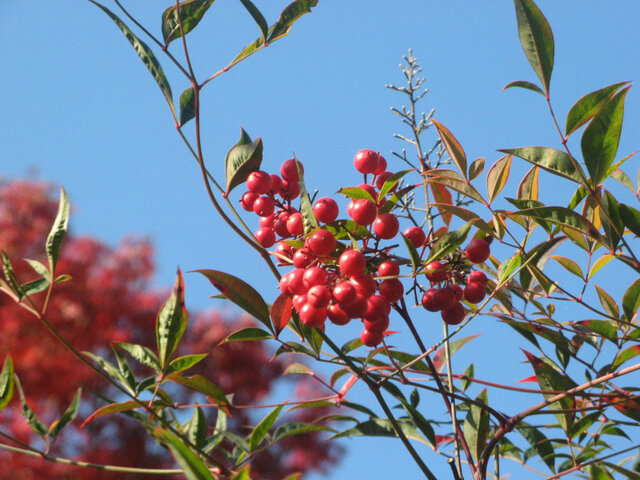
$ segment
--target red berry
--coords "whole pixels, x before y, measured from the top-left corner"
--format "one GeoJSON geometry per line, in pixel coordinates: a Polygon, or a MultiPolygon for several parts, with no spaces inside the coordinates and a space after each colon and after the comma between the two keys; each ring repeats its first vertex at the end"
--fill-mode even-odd
{"type": "MultiPolygon", "coordinates": [[[[284,161],[281,167],[281,175],[284,180],[288,182],[299,182],[299,176],[297,168],[295,159],[289,159],[284,161]]],[[[304,168],[301,162],[297,161],[299,167],[304,175],[304,168]]]]}
{"type": "Polygon", "coordinates": [[[337,218],[339,213],[339,209],[337,204],[334,199],[328,198],[321,198],[316,201],[313,210],[317,220],[322,223],[328,223],[333,222],[337,218]]]}
{"type": "Polygon", "coordinates": [[[259,222],[260,227],[271,227],[271,229],[274,225],[275,218],[275,214],[273,214],[266,217],[260,217],[259,222]]]}
{"type": "Polygon", "coordinates": [[[324,322],[327,317],[327,308],[317,308],[313,307],[310,303],[305,303],[301,308],[298,313],[301,321],[307,326],[312,327],[320,328],[324,326],[324,322]]]}
{"type": "Polygon", "coordinates": [[[454,292],[447,287],[441,289],[437,289],[433,296],[433,302],[438,306],[438,310],[445,310],[452,307],[455,302],[457,301],[454,292]]]}
{"type": "Polygon", "coordinates": [[[317,267],[309,267],[304,271],[303,278],[303,283],[307,290],[316,285],[326,285],[327,275],[326,271],[321,268],[317,267]]]}
{"type": "Polygon", "coordinates": [[[314,257],[309,249],[304,247],[297,250],[293,255],[293,263],[295,267],[300,268],[305,268],[312,264],[314,260],[314,257]]]}
{"type": "Polygon", "coordinates": [[[318,255],[329,255],[333,250],[337,242],[334,235],[327,230],[323,229],[319,229],[312,234],[308,239],[308,246],[312,252],[318,255]]]}
{"type": "Polygon", "coordinates": [[[360,188],[366,191],[371,195],[372,199],[376,200],[377,198],[377,193],[374,188],[374,187],[368,184],[360,184],[356,186],[358,187],[356,188],[360,188]]]}
{"type": "Polygon", "coordinates": [[[251,192],[246,192],[241,198],[240,202],[243,209],[250,212],[253,211],[253,204],[258,197],[259,199],[259,195],[255,193],[251,192]]]}
{"type": "Polygon", "coordinates": [[[299,313],[302,308],[307,302],[306,298],[306,294],[297,294],[293,296],[292,301],[294,307],[299,313]]]}
{"type": "Polygon", "coordinates": [[[399,230],[399,222],[396,216],[390,213],[383,213],[375,219],[373,226],[374,231],[377,236],[383,239],[391,239],[396,236],[399,230]]]}
{"type": "Polygon", "coordinates": [[[448,271],[447,267],[439,261],[434,261],[426,266],[427,271],[426,276],[431,283],[438,283],[447,279],[448,271]]]}
{"type": "Polygon", "coordinates": [[[306,294],[308,288],[304,284],[303,280],[304,274],[306,270],[298,268],[289,273],[289,280],[288,287],[294,295],[299,295],[306,294]]]}
{"type": "Polygon", "coordinates": [[[339,325],[346,325],[351,319],[346,313],[340,306],[336,304],[331,304],[327,310],[329,320],[333,323],[339,325]]]}
{"type": "Polygon", "coordinates": [[[344,281],[344,282],[339,283],[333,288],[332,293],[334,299],[343,307],[353,304],[356,299],[357,292],[354,286],[349,282],[344,281]]]}
{"type": "Polygon", "coordinates": [[[287,295],[292,295],[293,293],[290,288],[290,282],[291,278],[289,273],[284,275],[280,278],[279,285],[279,287],[282,292],[283,293],[287,295]]]}
{"type": "Polygon", "coordinates": [[[367,298],[374,294],[376,289],[376,283],[374,279],[369,275],[363,274],[350,277],[350,281],[355,288],[358,294],[363,296],[367,298]]]}
{"type": "Polygon", "coordinates": [[[379,265],[377,270],[378,276],[385,277],[390,277],[399,275],[400,271],[400,267],[395,261],[391,260],[385,260],[379,265]]]}
{"type": "Polygon", "coordinates": [[[352,217],[355,222],[360,225],[369,225],[375,220],[377,212],[377,208],[375,204],[371,201],[367,199],[357,199],[353,204],[348,214],[352,217]]]}
{"type": "Polygon", "coordinates": [[[378,295],[373,295],[367,299],[367,309],[364,315],[367,318],[371,321],[375,321],[380,318],[389,315],[391,307],[389,301],[385,297],[378,295]]]}
{"type": "Polygon", "coordinates": [[[445,322],[450,325],[456,325],[460,323],[464,320],[465,316],[465,311],[463,305],[459,302],[455,302],[453,306],[450,308],[442,311],[441,314],[442,317],[445,322]]]}
{"type": "Polygon", "coordinates": [[[466,249],[466,255],[468,259],[471,263],[477,264],[482,263],[488,259],[490,255],[490,246],[486,241],[481,239],[475,238],[468,245],[466,249]]]}
{"type": "Polygon", "coordinates": [[[267,217],[274,213],[274,203],[272,199],[265,196],[261,196],[256,199],[253,204],[252,208],[255,213],[261,217],[267,217]]]}
{"type": "Polygon", "coordinates": [[[359,318],[363,317],[366,312],[367,308],[367,297],[357,294],[355,299],[352,304],[346,305],[341,305],[343,309],[348,316],[352,318],[359,318]]]}
{"type": "Polygon", "coordinates": [[[331,300],[331,294],[329,290],[326,286],[322,285],[316,285],[311,287],[307,293],[307,302],[316,308],[324,308],[328,306],[331,300]]]}
{"type": "Polygon", "coordinates": [[[368,317],[363,318],[363,323],[366,331],[382,333],[389,328],[389,316],[384,316],[376,319],[372,321],[368,317]]]}
{"type": "Polygon", "coordinates": [[[295,199],[300,193],[301,188],[299,182],[295,181],[293,182],[283,181],[281,189],[279,193],[281,197],[286,198],[290,200],[295,199]]]}
{"type": "Polygon", "coordinates": [[[360,338],[363,344],[369,347],[374,347],[378,345],[382,342],[383,338],[382,333],[376,332],[371,332],[365,329],[361,333],[360,338]]]}
{"type": "Polygon", "coordinates": [[[462,286],[454,284],[450,284],[448,288],[453,292],[455,297],[458,301],[462,300],[463,296],[463,291],[462,286]]]}
{"type": "Polygon", "coordinates": [[[257,230],[255,234],[256,240],[265,248],[270,248],[275,244],[276,240],[275,234],[271,228],[266,227],[262,227],[257,230]]]}
{"type": "Polygon", "coordinates": [[[387,279],[381,282],[378,288],[379,294],[384,297],[391,302],[395,302],[399,301],[402,297],[404,293],[404,289],[403,285],[400,280],[391,278],[393,279],[387,279]]]}
{"type": "MultiPolygon", "coordinates": [[[[392,172],[384,171],[377,176],[376,181],[376,187],[380,190],[382,189],[385,183],[393,174],[392,172]]],[[[392,192],[396,190],[398,185],[398,184],[397,180],[394,185],[391,187],[389,191],[392,192]]]]}
{"type": "Polygon", "coordinates": [[[291,214],[288,219],[286,225],[288,230],[291,235],[296,236],[302,235],[304,232],[304,228],[302,216],[301,212],[296,212],[291,214]]]}
{"type": "Polygon", "coordinates": [[[364,273],[366,266],[366,257],[361,251],[351,250],[346,250],[339,256],[339,267],[341,272],[345,275],[352,276],[364,273]]]}
{"type": "Polygon", "coordinates": [[[293,247],[287,244],[280,242],[276,248],[276,252],[281,258],[292,259],[293,253],[293,247]]]}
{"type": "Polygon", "coordinates": [[[474,283],[478,283],[486,285],[488,282],[488,280],[485,274],[481,271],[473,271],[468,275],[466,280],[467,284],[474,283]]]}
{"type": "Polygon", "coordinates": [[[256,171],[249,174],[246,181],[247,189],[251,192],[258,194],[264,194],[268,193],[271,189],[271,176],[267,173],[263,171],[256,171]]]}
{"type": "Polygon", "coordinates": [[[436,289],[429,289],[423,294],[421,303],[425,309],[432,312],[436,312],[440,310],[439,306],[436,302],[435,297],[436,289]]]}
{"type": "Polygon", "coordinates": [[[478,283],[469,283],[464,289],[464,297],[469,303],[476,304],[481,302],[485,298],[486,294],[486,284],[478,283]]]}
{"type": "Polygon", "coordinates": [[[379,160],[377,153],[371,150],[365,149],[359,151],[356,155],[354,159],[354,165],[357,171],[361,173],[366,174],[372,173],[376,170],[378,166],[379,160]]]}
{"type": "Polygon", "coordinates": [[[283,181],[281,177],[275,174],[271,174],[270,176],[271,184],[271,191],[275,193],[279,193],[282,189],[283,185],[283,181]]]}
{"type": "Polygon", "coordinates": [[[372,173],[376,175],[379,175],[385,171],[387,167],[387,162],[385,158],[381,155],[379,153],[377,154],[378,158],[378,162],[376,168],[372,173]]]}
{"type": "Polygon", "coordinates": [[[416,226],[411,226],[404,231],[403,235],[409,239],[415,248],[420,248],[425,244],[426,240],[426,235],[420,227],[416,226]]]}

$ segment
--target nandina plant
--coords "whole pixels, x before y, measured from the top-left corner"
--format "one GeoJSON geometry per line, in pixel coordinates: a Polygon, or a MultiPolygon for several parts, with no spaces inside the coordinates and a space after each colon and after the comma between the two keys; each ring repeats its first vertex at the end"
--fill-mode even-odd
{"type": "MultiPolygon", "coordinates": [[[[212,381],[181,373],[203,359],[196,353],[174,357],[187,324],[181,275],[157,318],[155,351],[137,344],[119,344],[118,368],[94,355],[95,367],[131,400],[106,406],[93,416],[125,411],[141,421],[158,442],[168,448],[190,479],[245,478],[251,473],[243,469],[255,453],[303,431],[332,429],[332,439],[368,435],[397,437],[426,478],[435,479],[434,466],[415,446],[424,442],[450,464],[452,477],[481,479],[505,475],[505,458],[530,469],[531,458],[540,460],[534,471],[550,479],[588,472],[591,478],[638,477],[638,473],[615,457],[638,448],[630,439],[640,417],[640,398],[628,384],[640,363],[627,363],[639,354],[637,312],[640,302],[640,265],[632,242],[640,233],[640,211],[629,204],[638,200],[638,190],[625,171],[628,156],[616,161],[628,81],[608,86],[581,97],[568,112],[564,128],[558,122],[549,91],[554,61],[554,38],[546,18],[532,0],[514,0],[519,37],[526,57],[540,82],[513,81],[504,88],[524,88],[543,96],[558,134],[558,148],[537,146],[501,149],[503,155],[484,174],[484,158],[469,162],[459,140],[431,115],[417,119],[415,106],[421,95],[420,67],[412,54],[406,60],[407,87],[391,87],[409,97],[412,109],[393,109],[411,129],[415,160],[404,153],[393,155],[403,167],[399,169],[369,145],[354,153],[352,178],[338,193],[350,202],[343,212],[330,196],[315,201],[309,194],[312,179],[304,177],[304,159],[290,158],[278,165],[263,165],[262,139],[252,140],[245,130],[227,155],[219,176],[204,163],[200,130],[201,88],[245,58],[287,34],[293,23],[317,2],[298,0],[289,5],[271,28],[253,2],[242,0],[263,34],[227,66],[204,80],[196,78],[189,60],[187,38],[213,2],[190,0],[171,7],[163,13],[163,42],[144,30],[183,74],[189,86],[181,95],[179,112],[175,109],[169,84],[153,52],[111,11],[94,1],[123,31],[160,86],[182,139],[199,165],[210,201],[221,217],[267,264],[281,293],[269,304],[253,286],[231,274],[212,269],[199,270],[219,292],[262,324],[233,332],[223,342],[271,342],[277,346],[276,356],[297,355],[334,367],[325,394],[297,407],[335,406],[342,409],[331,428],[313,422],[274,428],[286,403],[278,405],[243,438],[220,429],[218,422],[234,404],[212,381]],[[522,355],[507,361],[528,361],[532,374],[527,387],[502,384],[477,376],[472,363],[461,374],[453,369],[451,357],[475,337],[462,335],[469,324],[483,318],[495,319],[514,329],[523,339],[522,355]],[[208,403],[197,406],[188,425],[180,424],[172,411],[177,407],[166,385],[172,382],[205,394],[208,403]],[[441,317],[443,340],[427,344],[416,325],[420,317],[441,317]],[[519,392],[526,407],[505,413],[494,406],[501,391],[519,392]],[[565,183],[571,197],[551,205],[542,186],[550,180],[565,183]],[[594,283],[600,269],[623,268],[616,291],[594,283]],[[123,353],[156,372],[141,382],[129,376],[123,353]],[[341,326],[357,323],[361,335],[339,346],[334,340],[341,326]],[[371,390],[371,404],[352,402],[350,391],[359,382],[371,390]],[[510,181],[510,168],[516,160],[532,165],[517,185],[510,181]],[[393,347],[393,335],[406,335],[416,344],[410,352],[393,347]],[[432,149],[424,149],[422,135],[432,127],[439,137],[432,149]],[[217,411],[217,423],[208,429],[200,409],[217,411]],[[168,52],[170,42],[182,43],[184,63],[168,52]],[[556,304],[571,304],[571,318],[558,314],[556,304]],[[194,143],[182,133],[193,119],[194,143]],[[578,155],[572,141],[583,126],[578,155]],[[140,391],[151,391],[151,399],[140,400],[140,391]],[[633,194],[621,193],[614,181],[628,188],[633,194]],[[567,274],[550,273],[555,263],[567,274]],[[486,194],[479,183],[486,178],[486,194]],[[222,441],[233,443],[231,452],[222,441]]],[[[50,265],[33,267],[43,277],[27,284],[19,282],[4,254],[5,292],[46,324],[45,310],[30,299],[38,290],[55,291],[57,258],[69,215],[65,197],[46,246],[50,265]]],[[[3,407],[10,399],[15,385],[11,360],[7,358],[0,388],[3,407]]],[[[317,376],[311,367],[295,363],[285,372],[317,376]]],[[[25,407],[31,425],[40,426],[25,407]]]]}

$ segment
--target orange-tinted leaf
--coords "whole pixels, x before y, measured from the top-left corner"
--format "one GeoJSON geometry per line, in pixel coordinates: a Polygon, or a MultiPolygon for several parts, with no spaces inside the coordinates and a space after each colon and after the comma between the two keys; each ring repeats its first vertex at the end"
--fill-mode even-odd
{"type": "Polygon", "coordinates": [[[275,300],[271,308],[270,315],[276,334],[279,334],[287,325],[291,317],[293,309],[293,304],[291,298],[282,292],[275,300]]]}
{"type": "Polygon", "coordinates": [[[445,126],[433,119],[431,121],[436,128],[441,140],[452,160],[466,179],[467,177],[467,164],[466,155],[461,145],[449,130],[445,126]]]}
{"type": "Polygon", "coordinates": [[[438,183],[430,183],[431,188],[435,199],[437,203],[436,206],[441,214],[443,221],[445,225],[449,225],[452,217],[452,214],[445,209],[438,207],[438,204],[452,205],[452,198],[451,194],[447,188],[443,185],[438,183]]]}

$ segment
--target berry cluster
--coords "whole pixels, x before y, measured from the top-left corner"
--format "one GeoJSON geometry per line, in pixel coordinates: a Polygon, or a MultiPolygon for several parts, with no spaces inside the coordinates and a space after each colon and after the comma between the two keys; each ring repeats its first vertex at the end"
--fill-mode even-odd
{"type": "MultiPolygon", "coordinates": [[[[313,213],[319,226],[305,235],[302,213],[292,206],[292,202],[300,193],[299,167],[303,173],[302,163],[295,159],[286,160],[281,167],[281,176],[261,171],[253,171],[246,180],[247,191],[241,198],[241,207],[260,216],[260,228],[254,233],[257,240],[264,248],[271,248],[280,237],[276,252],[283,265],[292,265],[294,269],[281,277],[279,287],[283,294],[290,297],[301,322],[309,327],[324,328],[327,317],[333,324],[344,325],[357,318],[362,320],[363,328],[360,337],[364,345],[372,347],[380,344],[389,325],[389,316],[393,303],[400,301],[404,294],[404,286],[399,279],[400,265],[388,253],[391,247],[380,248],[380,241],[393,239],[399,232],[400,225],[397,216],[383,208],[386,193],[393,193],[397,188],[397,176],[390,179],[393,173],[386,170],[387,162],[382,156],[371,150],[362,150],[354,157],[354,166],[366,179],[369,174],[370,182],[357,185],[346,210],[355,228],[366,234],[355,234],[352,228],[346,236],[343,220],[339,220],[339,206],[332,198],[320,198],[312,205],[313,213]],[[352,239],[348,245],[342,242],[342,238],[352,239]]],[[[427,278],[434,284],[444,284],[443,288],[427,290],[423,298],[423,304],[429,311],[441,311],[446,322],[460,323],[466,314],[460,300],[477,303],[484,297],[486,278],[482,272],[474,272],[469,276],[464,290],[453,281],[459,282],[462,274],[449,264],[434,262],[427,266],[427,278]]],[[[467,258],[473,263],[483,263],[489,255],[487,243],[482,240],[473,240],[467,249],[467,258]]],[[[417,249],[429,246],[429,240],[421,227],[413,226],[406,229],[403,234],[417,249]]]]}
{"type": "MultiPolygon", "coordinates": [[[[462,322],[465,316],[465,311],[461,302],[462,298],[473,305],[479,303],[485,298],[488,279],[482,271],[476,270],[467,274],[464,269],[458,268],[456,263],[447,264],[440,261],[434,261],[426,266],[426,276],[432,285],[445,283],[439,288],[431,288],[425,291],[422,298],[422,304],[425,309],[432,312],[440,311],[443,319],[447,324],[456,325],[462,322]],[[457,282],[464,283],[464,288],[457,282]]],[[[485,240],[475,238],[469,243],[465,251],[466,258],[473,264],[482,263],[490,257],[490,246],[485,240]]]]}

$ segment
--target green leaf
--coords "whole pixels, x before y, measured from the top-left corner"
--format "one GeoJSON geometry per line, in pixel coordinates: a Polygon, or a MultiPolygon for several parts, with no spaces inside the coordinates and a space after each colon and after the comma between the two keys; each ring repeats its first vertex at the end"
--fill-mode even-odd
{"type": "Polygon", "coordinates": [[[156,372],[160,373],[162,369],[158,357],[148,348],[142,345],[125,343],[116,343],[117,346],[129,354],[133,358],[140,363],[155,370],[156,372]]]}
{"type": "Polygon", "coordinates": [[[623,298],[622,302],[623,310],[625,318],[628,322],[631,322],[635,314],[640,306],[640,278],[634,281],[625,292],[623,298]]]}
{"type": "Polygon", "coordinates": [[[192,354],[179,357],[171,361],[167,368],[167,372],[170,373],[181,372],[188,369],[192,367],[204,359],[208,354],[192,354]]]}
{"type": "Polygon", "coordinates": [[[187,446],[183,440],[164,430],[157,426],[155,432],[164,439],[165,443],[182,469],[185,475],[188,480],[215,480],[207,467],[187,446]]]}
{"type": "Polygon", "coordinates": [[[258,423],[251,433],[249,439],[249,446],[251,453],[257,448],[277,419],[284,406],[280,405],[272,410],[271,412],[258,423]]]}
{"type": "Polygon", "coordinates": [[[14,385],[14,371],[12,357],[7,355],[4,362],[2,372],[0,372],[0,412],[7,406],[13,397],[14,385]]]}
{"type": "Polygon", "coordinates": [[[187,425],[188,428],[187,433],[187,437],[190,442],[198,448],[203,448],[207,434],[207,425],[204,413],[201,407],[197,406],[194,410],[193,417],[189,421],[187,425]]]}
{"type": "Polygon", "coordinates": [[[414,405],[409,404],[406,400],[400,398],[401,405],[405,410],[411,419],[413,423],[430,443],[435,447],[437,442],[434,430],[428,420],[416,409],[414,405]]]}
{"type": "MultiPolygon", "coordinates": [[[[542,390],[557,391],[566,391],[577,386],[569,377],[559,372],[545,362],[528,352],[523,350],[529,361],[533,367],[536,374],[537,380],[542,390]]],[[[556,413],[555,415],[562,429],[569,435],[573,424],[573,417],[570,412],[556,413]]],[[[549,405],[549,410],[570,410],[572,407],[572,400],[566,397],[549,405]]],[[[546,399],[555,396],[551,394],[544,394],[546,399]]]]}
{"type": "Polygon", "coordinates": [[[613,94],[620,88],[630,82],[623,82],[611,85],[590,93],[579,99],[571,108],[567,115],[565,133],[567,137],[587,122],[593,118],[610,99],[613,94]]]}
{"type": "Polygon", "coordinates": [[[636,356],[640,355],[640,345],[633,345],[620,352],[616,357],[612,365],[615,369],[616,368],[632,358],[636,357],[636,356]]]}
{"type": "Polygon", "coordinates": [[[509,278],[512,273],[522,265],[522,253],[518,253],[510,258],[502,262],[499,267],[497,272],[498,276],[498,284],[501,285],[509,278]]]}
{"type": "Polygon", "coordinates": [[[69,216],[69,204],[68,197],[65,190],[61,186],[60,193],[60,199],[57,214],[50,232],[46,240],[46,251],[49,262],[49,269],[52,275],[54,274],[57,261],[59,257],[61,244],[67,232],[69,216]]]}
{"type": "Polygon", "coordinates": [[[538,195],[539,191],[538,184],[539,174],[539,170],[538,166],[534,165],[524,176],[518,187],[518,199],[523,200],[538,200],[538,195]]]}
{"type": "Polygon", "coordinates": [[[302,364],[298,363],[292,363],[284,371],[283,375],[298,374],[310,375],[314,375],[314,372],[308,367],[302,364]]]}
{"type": "Polygon", "coordinates": [[[69,423],[75,419],[78,413],[80,403],[81,395],[82,390],[79,388],[76,393],[70,405],[65,411],[60,419],[52,423],[49,429],[48,434],[51,439],[55,439],[59,434],[69,423]]]}
{"type": "Polygon", "coordinates": [[[630,87],[627,87],[613,97],[607,103],[596,115],[584,131],[581,141],[581,147],[586,167],[591,176],[592,185],[595,186],[599,184],[605,179],[617,153],[624,114],[624,101],[630,87]]]}
{"type": "Polygon", "coordinates": [[[474,378],[474,365],[475,364],[471,363],[464,372],[463,377],[467,377],[468,378],[463,378],[461,382],[461,387],[463,391],[467,391],[465,390],[468,389],[472,382],[470,379],[474,378]]]}
{"type": "Polygon", "coordinates": [[[469,168],[469,180],[473,180],[479,176],[482,172],[484,170],[485,158],[476,158],[472,163],[469,168]]]}
{"type": "Polygon", "coordinates": [[[595,274],[612,260],[616,256],[611,254],[605,254],[594,262],[587,279],[591,279],[595,274]]]}
{"type": "Polygon", "coordinates": [[[396,206],[400,199],[405,197],[406,194],[418,186],[416,185],[409,185],[394,193],[389,198],[378,211],[379,214],[391,212],[396,206]]]}
{"type": "Polygon", "coordinates": [[[214,0],[187,0],[180,3],[178,12],[178,6],[174,5],[166,9],[162,15],[162,32],[166,47],[173,41],[181,37],[180,24],[180,20],[182,21],[183,33],[186,35],[196,27],[201,20],[208,9],[213,4],[214,0]]]}
{"type": "Polygon", "coordinates": [[[293,422],[278,426],[273,435],[273,439],[274,443],[288,437],[322,431],[333,431],[333,430],[325,426],[314,424],[298,422],[293,422]]]}
{"type": "Polygon", "coordinates": [[[445,126],[433,119],[431,121],[435,127],[441,140],[452,160],[465,178],[467,178],[467,162],[466,155],[463,148],[454,136],[445,126]]]}
{"type": "Polygon", "coordinates": [[[39,278],[32,281],[26,283],[21,286],[22,289],[22,293],[26,296],[32,295],[44,291],[48,288],[50,283],[48,279],[44,278],[39,278]]]}
{"type": "Polygon", "coordinates": [[[618,465],[608,462],[602,461],[601,463],[605,465],[615,471],[621,473],[625,476],[627,480],[640,480],[640,474],[636,470],[632,471],[624,468],[618,465]]]}
{"type": "Polygon", "coordinates": [[[136,379],[132,369],[131,368],[124,357],[116,347],[112,346],[112,350],[116,358],[118,365],[118,370],[120,374],[120,380],[123,386],[129,390],[133,395],[136,390],[136,379]]]}
{"type": "Polygon", "coordinates": [[[355,200],[362,199],[366,199],[376,204],[376,201],[367,190],[359,187],[343,187],[338,190],[338,193],[340,193],[351,199],[355,200]]]}
{"type": "Polygon", "coordinates": [[[489,197],[489,202],[493,201],[504,187],[505,186],[509,176],[510,168],[513,156],[511,155],[505,155],[496,162],[489,170],[487,176],[487,189],[489,197]]]}
{"type": "Polygon", "coordinates": [[[51,280],[51,274],[48,269],[44,264],[39,261],[30,259],[24,259],[32,268],[36,273],[47,280],[51,280]]]}
{"type": "Polygon", "coordinates": [[[488,235],[493,235],[495,230],[474,212],[459,206],[439,203],[432,203],[431,205],[435,206],[441,211],[446,211],[471,224],[488,235]]]}
{"type": "Polygon", "coordinates": [[[581,215],[567,208],[552,206],[541,206],[522,210],[510,214],[526,216],[536,219],[546,221],[572,229],[596,239],[600,239],[600,235],[598,231],[591,222],[581,215]]]}
{"type": "Polygon", "coordinates": [[[576,328],[578,325],[581,327],[599,335],[609,340],[615,342],[617,339],[618,328],[609,321],[601,320],[584,320],[577,322],[576,328]]]}
{"type": "Polygon", "coordinates": [[[270,28],[267,42],[270,43],[282,37],[287,35],[290,31],[294,23],[303,15],[310,12],[312,7],[316,6],[319,0],[296,0],[283,9],[277,22],[270,28]]]}
{"type": "Polygon", "coordinates": [[[618,305],[612,297],[604,290],[600,286],[595,285],[596,290],[601,304],[607,313],[615,318],[619,318],[620,314],[618,305]]]}
{"type": "Polygon", "coordinates": [[[619,205],[619,213],[622,220],[627,228],[634,234],[640,238],[640,211],[634,208],[621,203],[619,205]]]}
{"type": "Polygon", "coordinates": [[[443,257],[453,251],[465,241],[472,224],[468,223],[459,229],[452,232],[449,232],[441,236],[432,248],[428,257],[424,263],[428,264],[443,257]]]}
{"type": "Polygon", "coordinates": [[[245,182],[248,176],[253,172],[259,170],[262,161],[263,147],[262,139],[260,138],[252,142],[248,134],[241,128],[241,136],[235,146],[230,149],[226,156],[225,162],[226,170],[226,191],[225,195],[227,195],[237,186],[245,182]]]}
{"type": "Polygon", "coordinates": [[[554,61],[554,41],[551,29],[546,19],[535,3],[531,0],[514,0],[519,36],[526,57],[536,74],[541,81],[548,95],[550,82],[554,61]]]}
{"type": "MultiPolygon", "coordinates": [[[[482,452],[487,441],[489,433],[489,413],[486,409],[482,408],[475,404],[469,404],[469,410],[463,424],[463,431],[464,437],[471,451],[472,456],[478,460],[481,456],[482,452]]],[[[476,400],[484,405],[488,405],[487,392],[485,388],[478,396],[476,400]]]]}
{"type": "Polygon", "coordinates": [[[169,360],[177,347],[184,333],[188,322],[188,318],[184,300],[184,283],[181,271],[178,269],[173,290],[169,298],[162,307],[157,317],[156,324],[156,335],[158,355],[161,367],[164,370],[169,362],[169,360]]]}
{"type": "Polygon", "coordinates": [[[293,304],[291,298],[283,293],[277,297],[272,306],[270,311],[270,315],[273,327],[277,335],[286,327],[292,315],[293,309],[293,304]]]}
{"type": "Polygon", "coordinates": [[[460,193],[483,204],[487,204],[478,191],[459,174],[455,171],[444,169],[435,169],[425,172],[428,177],[428,181],[438,183],[447,186],[460,193]]]}
{"type": "Polygon", "coordinates": [[[125,36],[149,71],[160,88],[170,108],[175,116],[175,107],[173,101],[172,92],[168,81],[158,60],[149,47],[137,37],[133,33],[123,21],[107,8],[93,0],[88,0],[92,3],[104,11],[113,21],[125,36]]]}
{"type": "Polygon", "coordinates": [[[403,178],[407,174],[416,170],[412,169],[409,169],[407,170],[400,171],[391,175],[383,184],[378,195],[378,202],[384,198],[386,194],[390,192],[392,188],[398,184],[399,180],[403,178]]]}
{"type": "Polygon", "coordinates": [[[85,351],[81,353],[95,362],[113,379],[117,381],[124,387],[132,394],[136,393],[135,392],[135,378],[132,385],[131,379],[124,376],[122,372],[109,362],[101,357],[90,352],[85,351]]]}
{"type": "Polygon", "coordinates": [[[172,381],[188,388],[204,394],[208,397],[217,401],[223,406],[230,405],[230,403],[223,391],[214,382],[199,374],[191,376],[185,376],[178,373],[172,373],[166,377],[172,381]]]}
{"type": "Polygon", "coordinates": [[[558,256],[551,256],[552,260],[553,259],[569,272],[577,276],[582,279],[584,279],[584,275],[582,271],[580,266],[574,261],[566,257],[558,256]]]}
{"type": "Polygon", "coordinates": [[[513,81],[509,83],[503,87],[503,91],[512,88],[516,87],[530,90],[545,96],[544,91],[537,85],[527,81],[517,80],[518,81],[513,81]]]}
{"type": "Polygon", "coordinates": [[[22,413],[23,415],[34,432],[44,438],[47,434],[48,430],[45,424],[39,420],[37,418],[35,414],[28,404],[25,397],[21,384],[17,376],[14,375],[14,382],[19,394],[22,408],[22,413]]]}
{"type": "Polygon", "coordinates": [[[228,336],[219,343],[223,344],[232,341],[250,341],[259,340],[274,339],[273,335],[261,329],[253,327],[247,327],[234,332],[228,336]]]}
{"type": "Polygon", "coordinates": [[[296,157],[294,157],[296,167],[298,172],[300,184],[300,212],[302,216],[305,236],[307,235],[319,226],[315,216],[309,195],[305,185],[304,176],[301,166],[296,157]]]}
{"type": "Polygon", "coordinates": [[[82,427],[86,426],[88,424],[92,421],[98,418],[115,413],[124,412],[130,411],[139,408],[143,408],[144,406],[140,401],[134,400],[128,401],[108,404],[98,409],[94,412],[83,422],[82,427]]]}
{"type": "MultiPolygon", "coordinates": [[[[370,436],[393,437],[398,437],[391,423],[388,419],[374,418],[358,424],[329,438],[331,439],[344,438],[358,436],[370,436]]],[[[407,438],[428,444],[427,440],[423,438],[417,429],[411,423],[399,419],[398,423],[401,429],[407,438]]]]}
{"type": "Polygon", "coordinates": [[[417,250],[409,238],[407,238],[403,233],[402,236],[403,240],[409,252],[409,256],[412,264],[413,272],[417,272],[420,266],[420,259],[419,254],[417,250]]]}
{"type": "Polygon", "coordinates": [[[561,176],[580,184],[584,183],[583,178],[587,178],[586,177],[577,163],[574,164],[568,154],[559,150],[547,147],[535,146],[510,149],[503,149],[498,151],[514,155],[527,161],[555,175],[561,176]]]}
{"type": "Polygon", "coordinates": [[[635,195],[635,188],[629,176],[624,172],[618,168],[614,168],[611,172],[610,176],[616,180],[630,190],[635,195]]]}
{"type": "Polygon", "coordinates": [[[514,427],[527,441],[531,446],[532,450],[542,459],[552,472],[555,472],[554,461],[554,449],[551,443],[544,434],[543,434],[536,428],[530,425],[525,422],[521,421],[514,427]]]}
{"type": "Polygon", "coordinates": [[[180,105],[180,117],[179,119],[181,127],[189,121],[195,117],[195,95],[193,87],[189,87],[181,93],[179,101],[180,105]]]}
{"type": "Polygon", "coordinates": [[[590,464],[585,468],[585,472],[589,473],[589,480],[615,480],[606,470],[606,469],[598,464],[590,464]]]}
{"type": "Polygon", "coordinates": [[[241,2],[254,19],[261,31],[263,40],[266,41],[267,39],[269,27],[266,20],[262,14],[256,6],[249,0],[240,0],[241,2]]]}
{"type": "Polygon", "coordinates": [[[214,287],[220,291],[223,295],[269,328],[271,328],[269,313],[269,309],[263,298],[255,289],[245,282],[234,276],[229,274],[214,270],[203,269],[194,271],[206,276],[214,287]]]}

